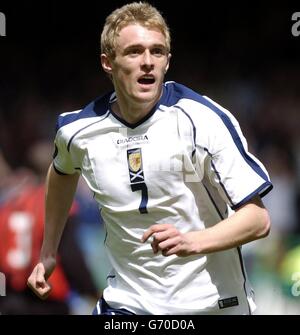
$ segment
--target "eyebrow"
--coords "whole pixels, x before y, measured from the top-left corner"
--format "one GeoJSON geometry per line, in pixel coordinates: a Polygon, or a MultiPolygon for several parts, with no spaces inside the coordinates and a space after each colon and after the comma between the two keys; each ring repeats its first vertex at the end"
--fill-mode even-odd
{"type": "MultiPolygon", "coordinates": [[[[128,46],[123,50],[125,51],[129,50],[133,48],[144,48],[146,47],[142,44],[133,44],[128,46]]],[[[152,48],[158,48],[167,49],[167,47],[165,45],[161,44],[157,44],[159,43],[155,44],[154,44],[149,47],[152,48]]]]}

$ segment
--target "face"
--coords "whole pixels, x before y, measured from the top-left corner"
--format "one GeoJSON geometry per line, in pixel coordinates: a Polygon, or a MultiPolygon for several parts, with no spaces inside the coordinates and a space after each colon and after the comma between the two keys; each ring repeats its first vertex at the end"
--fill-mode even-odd
{"type": "Polygon", "coordinates": [[[165,39],[164,35],[157,29],[149,29],[137,24],[131,24],[121,29],[116,40],[116,57],[112,60],[102,53],[101,57],[102,65],[105,71],[111,75],[118,98],[125,100],[128,104],[143,103],[155,104],[161,95],[163,79],[169,65],[170,55],[167,51],[165,39]]]}

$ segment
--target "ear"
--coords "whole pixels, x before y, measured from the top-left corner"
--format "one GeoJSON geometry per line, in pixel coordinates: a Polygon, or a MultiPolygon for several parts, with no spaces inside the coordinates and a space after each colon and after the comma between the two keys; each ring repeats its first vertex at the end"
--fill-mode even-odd
{"type": "Polygon", "coordinates": [[[103,69],[106,73],[111,74],[112,70],[111,62],[110,61],[107,55],[105,54],[101,54],[101,64],[103,69]]]}
{"type": "Polygon", "coordinates": [[[169,53],[167,57],[167,63],[165,69],[165,74],[166,74],[169,68],[170,62],[171,57],[172,57],[171,53],[169,53]]]}

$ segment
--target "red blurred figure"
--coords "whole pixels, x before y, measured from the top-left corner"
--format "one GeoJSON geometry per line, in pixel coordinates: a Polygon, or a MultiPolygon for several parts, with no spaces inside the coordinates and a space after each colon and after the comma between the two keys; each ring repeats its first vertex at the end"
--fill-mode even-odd
{"type": "MultiPolygon", "coordinates": [[[[6,276],[6,297],[0,297],[0,314],[70,314],[69,299],[73,285],[78,291],[91,296],[95,296],[97,292],[81,251],[77,243],[75,234],[76,218],[78,207],[74,201],[69,217],[68,231],[63,237],[67,243],[67,247],[60,249],[57,266],[50,281],[52,290],[47,301],[39,301],[27,287],[27,279],[38,259],[43,239],[44,225],[44,208],[45,190],[43,176],[43,165],[40,160],[38,164],[32,164],[40,168],[35,169],[38,174],[34,174],[29,170],[22,170],[22,173],[10,174],[10,182],[5,184],[5,196],[0,205],[0,234],[1,238],[0,251],[0,271],[6,276]],[[71,272],[78,271],[78,266],[83,275],[76,284],[72,283],[74,276],[71,272]]],[[[45,143],[39,143],[30,153],[32,160],[36,163],[37,157],[41,158],[41,150],[46,156],[48,151],[45,143]]]]}

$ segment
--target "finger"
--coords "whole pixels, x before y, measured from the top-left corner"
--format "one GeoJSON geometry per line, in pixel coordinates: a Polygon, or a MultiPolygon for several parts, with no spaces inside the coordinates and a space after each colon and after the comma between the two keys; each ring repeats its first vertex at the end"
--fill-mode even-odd
{"type": "Polygon", "coordinates": [[[163,256],[165,256],[166,257],[172,255],[169,253],[169,249],[166,249],[161,252],[163,256]]]}
{"type": "Polygon", "coordinates": [[[180,246],[177,244],[172,247],[168,248],[167,248],[162,251],[162,255],[166,257],[169,256],[173,255],[182,256],[184,255],[181,255],[180,246]]]}
{"type": "Polygon", "coordinates": [[[162,242],[158,243],[158,249],[162,251],[163,252],[167,250],[167,251],[177,246],[180,242],[180,238],[177,236],[173,238],[170,238],[162,242]]]}
{"type": "Polygon", "coordinates": [[[157,242],[153,241],[151,244],[152,249],[154,254],[158,253],[159,249],[158,248],[157,242]]]}
{"type": "Polygon", "coordinates": [[[163,231],[157,232],[153,234],[154,239],[160,242],[173,238],[180,235],[177,229],[173,228],[169,229],[163,231]]]}
{"type": "Polygon", "coordinates": [[[33,290],[36,288],[36,284],[37,272],[37,267],[38,269],[37,265],[33,270],[29,277],[27,281],[27,285],[33,290]]]}
{"type": "Polygon", "coordinates": [[[142,238],[141,242],[142,240],[142,243],[146,242],[149,238],[154,233],[153,226],[152,226],[143,234],[142,238]]]}
{"type": "MultiPolygon", "coordinates": [[[[161,250],[163,250],[158,246],[162,243],[161,234],[163,233],[154,233],[153,235],[153,239],[151,243],[151,246],[155,255],[157,253],[161,250]]],[[[168,238],[168,236],[165,237],[168,238]]]]}
{"type": "Polygon", "coordinates": [[[42,285],[39,285],[35,282],[31,283],[33,282],[30,280],[28,280],[27,284],[28,286],[39,298],[44,300],[45,299],[48,297],[51,291],[52,287],[46,282],[42,285]]]}
{"type": "Polygon", "coordinates": [[[153,225],[144,233],[142,237],[142,241],[143,243],[147,241],[151,235],[152,236],[155,233],[161,232],[165,231],[171,227],[173,226],[170,224],[156,224],[154,225],[153,225]]]}
{"type": "MultiPolygon", "coordinates": [[[[161,233],[154,233],[153,236],[153,241],[151,242],[151,246],[153,250],[154,254],[158,253],[159,249],[160,251],[159,245],[162,241],[161,235],[162,237],[163,232],[159,232],[161,233]]],[[[168,236],[169,235],[165,234],[166,237],[164,238],[168,238],[168,236]]]]}
{"type": "Polygon", "coordinates": [[[143,243],[147,241],[152,235],[161,231],[165,228],[161,225],[156,224],[156,225],[151,226],[143,235],[142,237],[142,241],[143,243]]]}
{"type": "Polygon", "coordinates": [[[37,266],[36,275],[36,283],[41,286],[42,286],[46,283],[45,276],[45,270],[43,265],[42,264],[38,264],[37,266]]]}
{"type": "Polygon", "coordinates": [[[49,294],[50,294],[52,289],[50,285],[47,282],[45,286],[46,287],[40,288],[38,288],[36,292],[36,294],[37,294],[39,298],[43,299],[43,300],[48,298],[49,294]]]}
{"type": "Polygon", "coordinates": [[[47,299],[51,291],[51,287],[47,284],[46,286],[42,288],[40,287],[32,291],[39,297],[39,298],[43,300],[47,299]]]}
{"type": "Polygon", "coordinates": [[[46,282],[44,274],[45,274],[45,270],[43,264],[39,263],[35,268],[32,273],[28,279],[27,284],[30,289],[40,298],[42,299],[46,299],[49,295],[51,291],[51,286],[46,282]]]}

